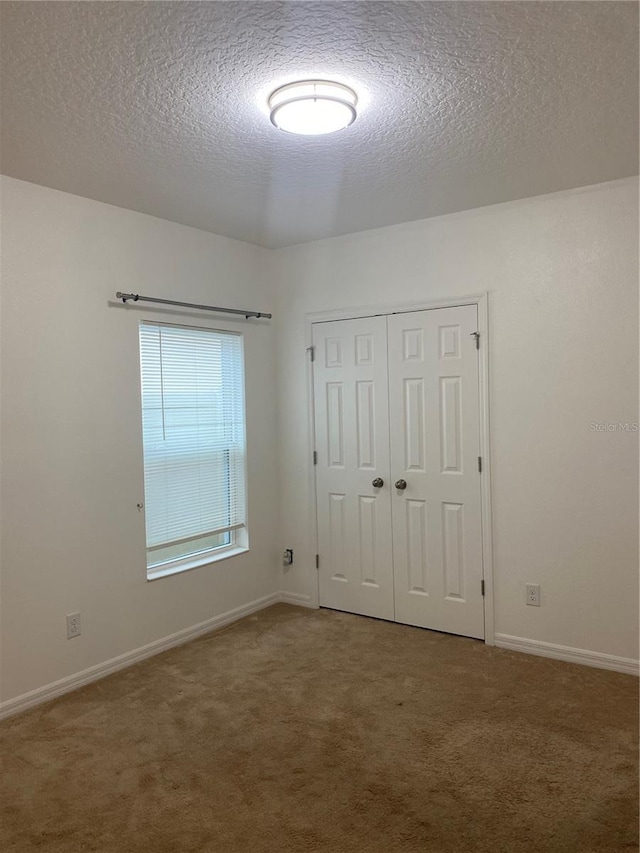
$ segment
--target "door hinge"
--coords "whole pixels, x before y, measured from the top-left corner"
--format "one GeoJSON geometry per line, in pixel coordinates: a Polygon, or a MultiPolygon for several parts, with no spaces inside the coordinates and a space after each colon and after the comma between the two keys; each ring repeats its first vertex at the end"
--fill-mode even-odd
{"type": "Polygon", "coordinates": [[[313,362],[315,361],[315,346],[311,346],[307,348],[307,350],[310,355],[310,361],[313,362]]]}
{"type": "Polygon", "coordinates": [[[482,457],[480,456],[478,456],[478,470],[480,474],[482,471],[482,457]]]}
{"type": "Polygon", "coordinates": [[[476,332],[471,333],[471,336],[475,337],[476,347],[478,351],[480,347],[480,334],[477,330],[476,332]]]}
{"type": "Polygon", "coordinates": [[[481,581],[481,595],[484,596],[485,596],[485,582],[483,578],[481,581]]]}
{"type": "Polygon", "coordinates": [[[316,465],[317,465],[318,457],[317,451],[315,449],[313,452],[313,464],[316,465]]]}
{"type": "Polygon", "coordinates": [[[316,554],[315,557],[315,563],[316,569],[319,569],[319,554],[316,554]]]}

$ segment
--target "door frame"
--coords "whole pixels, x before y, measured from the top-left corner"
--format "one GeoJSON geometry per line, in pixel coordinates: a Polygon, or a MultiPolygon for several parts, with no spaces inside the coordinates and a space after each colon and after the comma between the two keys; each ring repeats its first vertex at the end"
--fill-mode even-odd
{"type": "MultiPolygon", "coordinates": [[[[485,587],[484,603],[485,645],[495,645],[491,485],[489,389],[488,316],[488,293],[484,293],[463,297],[451,297],[407,303],[395,303],[340,309],[324,312],[305,313],[305,340],[307,353],[311,352],[313,341],[313,324],[451,307],[476,305],[478,313],[478,330],[480,337],[479,362],[479,404],[480,450],[482,458],[481,490],[482,556],[485,587]]],[[[308,458],[312,463],[315,446],[315,425],[313,363],[311,358],[307,358],[307,424],[308,458]]],[[[311,463],[308,468],[309,474],[309,518],[313,539],[314,553],[318,553],[316,469],[311,463]]],[[[319,607],[319,576],[316,570],[316,581],[311,586],[311,607],[319,607]]]]}

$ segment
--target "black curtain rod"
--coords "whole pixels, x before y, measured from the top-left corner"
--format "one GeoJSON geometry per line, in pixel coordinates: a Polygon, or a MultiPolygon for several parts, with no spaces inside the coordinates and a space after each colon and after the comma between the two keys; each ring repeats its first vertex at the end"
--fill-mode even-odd
{"type": "Polygon", "coordinates": [[[252,317],[257,318],[272,318],[272,314],[263,312],[249,311],[210,306],[144,296],[136,294],[129,294],[118,291],[115,297],[125,303],[130,300],[135,302],[139,301],[143,301],[202,310],[206,310],[237,315],[241,315],[248,319],[252,317]]]}

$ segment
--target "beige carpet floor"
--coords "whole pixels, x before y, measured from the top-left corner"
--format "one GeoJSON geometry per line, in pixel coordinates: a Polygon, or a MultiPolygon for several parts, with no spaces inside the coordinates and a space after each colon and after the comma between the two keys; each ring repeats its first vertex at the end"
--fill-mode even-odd
{"type": "Polygon", "coordinates": [[[0,847],[3,853],[101,851],[112,853],[272,853],[288,851],[451,853],[617,853],[638,850],[638,680],[630,676],[488,648],[480,642],[326,610],[314,611],[279,604],[219,632],[163,654],[1,724],[0,745],[2,752],[0,847]]]}

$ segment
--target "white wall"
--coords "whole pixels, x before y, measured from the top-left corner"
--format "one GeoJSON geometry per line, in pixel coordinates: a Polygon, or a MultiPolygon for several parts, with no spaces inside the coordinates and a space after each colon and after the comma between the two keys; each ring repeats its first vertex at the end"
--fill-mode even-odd
{"type": "Polygon", "coordinates": [[[496,632],[636,659],[638,655],[638,555],[637,434],[590,431],[591,421],[638,421],[638,223],[636,182],[627,180],[299,246],[274,252],[12,179],[2,179],[2,469],[1,698],[6,701],[280,590],[305,598],[315,585],[308,485],[305,313],[314,311],[489,292],[496,632]],[[147,316],[246,331],[251,553],[150,584],[146,581],[143,519],[134,505],[143,498],[137,338],[138,320],[147,316]],[[275,311],[274,323],[225,320],[200,313],[162,312],[149,306],[124,307],[113,299],[117,289],[201,302],[275,311]],[[65,614],[82,611],[83,637],[66,640],[65,614]],[[524,606],[524,583],[541,583],[542,608],[524,606]],[[278,569],[283,547],[294,547],[296,563],[288,572],[278,569]]]}
{"type": "Polygon", "coordinates": [[[116,290],[265,311],[273,310],[268,250],[16,180],[2,179],[3,292],[2,299],[2,699],[6,701],[276,591],[277,587],[275,486],[274,329],[268,321],[229,321],[201,312],[166,312],[140,306],[125,308],[113,298],[116,290]],[[144,521],[135,504],[143,499],[137,329],[140,318],[156,318],[245,331],[251,553],[155,582],[146,582],[144,521]],[[66,640],[65,614],[76,611],[82,613],[82,637],[66,640]]]}
{"type": "Polygon", "coordinates": [[[283,573],[281,587],[304,596],[316,585],[309,514],[305,346],[304,323],[306,312],[489,292],[490,399],[493,497],[496,632],[634,659],[638,657],[638,434],[590,431],[590,422],[638,421],[638,204],[636,180],[630,179],[288,248],[275,253],[280,290],[277,311],[279,346],[279,450],[281,485],[281,545],[294,548],[296,565],[283,573]],[[540,583],[543,603],[539,609],[524,606],[524,583],[540,583]]]}

